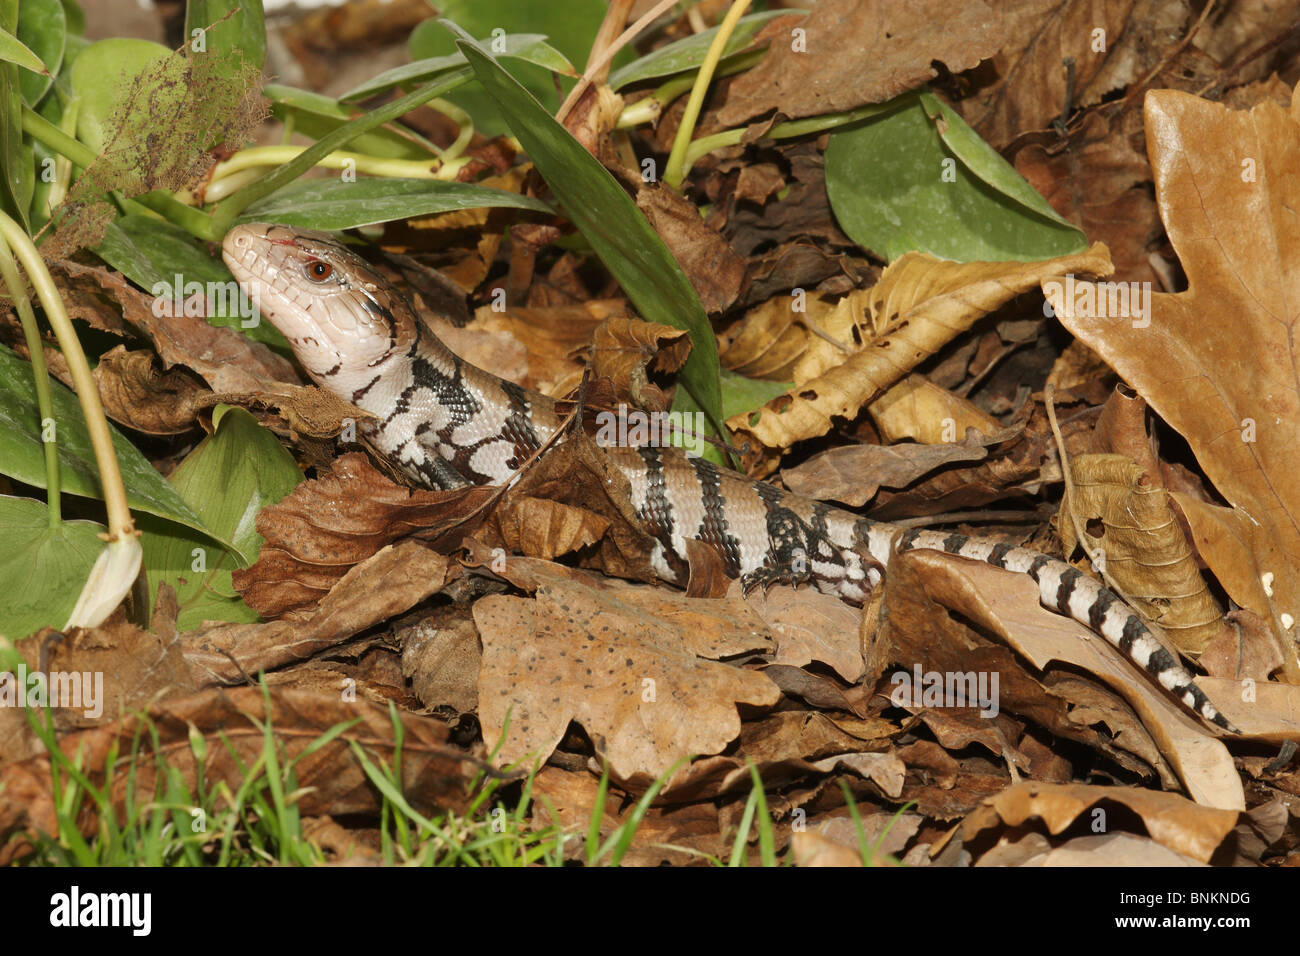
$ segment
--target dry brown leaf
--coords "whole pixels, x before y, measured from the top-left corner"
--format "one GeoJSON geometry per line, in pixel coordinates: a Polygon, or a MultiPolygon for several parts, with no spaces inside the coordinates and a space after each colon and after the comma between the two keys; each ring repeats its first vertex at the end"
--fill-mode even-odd
{"type": "MultiPolygon", "coordinates": [[[[1210,806],[1244,808],[1244,795],[1227,748],[1177,703],[1157,689],[1109,644],[1075,621],[1050,612],[1039,606],[1037,585],[1026,576],[1008,573],[984,564],[936,552],[915,552],[907,557],[926,569],[925,587],[935,599],[995,633],[1042,672],[1055,660],[1076,666],[1120,692],[1139,715],[1195,801],[1210,806]]],[[[1255,713],[1235,698],[1216,699],[1207,682],[1203,687],[1219,709],[1249,734],[1260,724],[1255,713]]]]}
{"type": "MultiPolygon", "coordinates": [[[[1237,810],[1213,808],[1194,803],[1179,795],[1139,789],[1070,784],[1025,783],[1011,787],[984,803],[962,823],[962,837],[968,845],[977,838],[987,841],[986,829],[1019,828],[1032,818],[1042,820],[1050,834],[1059,834],[1071,826],[1080,817],[1099,804],[1104,814],[1106,802],[1122,805],[1139,816],[1152,840],[1172,850],[1201,862],[1208,862],[1237,823],[1240,815],[1237,810]]],[[[1099,819],[1113,818],[1122,822],[1123,814],[1107,814],[1105,818],[1089,814],[1090,824],[1099,819]]]]}
{"type": "Polygon", "coordinates": [[[619,591],[593,591],[557,581],[538,588],[535,600],[495,596],[482,597],[474,606],[474,618],[483,640],[484,654],[479,684],[480,716],[485,740],[503,740],[498,758],[504,763],[525,759],[546,759],[563,736],[571,719],[583,725],[617,779],[643,788],[686,755],[718,753],[741,731],[736,703],[765,707],[775,704],[781,693],[762,675],[698,657],[738,646],[763,647],[768,641],[733,620],[718,618],[707,621],[702,611],[675,603],[677,619],[647,613],[647,608],[623,602],[619,591]]]}
{"type": "Polygon", "coordinates": [[[1167,230],[1190,281],[1186,293],[1153,295],[1150,315],[1131,320],[1110,314],[1110,297],[1081,282],[1068,303],[1063,282],[1044,286],[1062,323],[1104,357],[1190,445],[1204,472],[1251,529],[1245,534],[1197,538],[1198,550],[1235,602],[1276,623],[1279,646],[1286,648],[1288,679],[1300,681],[1300,666],[1282,620],[1300,620],[1300,448],[1293,439],[1300,424],[1300,394],[1276,384],[1293,380],[1297,358],[1290,330],[1298,318],[1293,303],[1300,300],[1300,226],[1289,212],[1300,205],[1300,123],[1270,100],[1247,112],[1236,112],[1182,93],[1166,91],[1147,94],[1145,113],[1158,199],[1167,230]],[[1261,576],[1271,575],[1273,594],[1243,581],[1242,546],[1251,558],[1244,567],[1261,576]]]}
{"type": "Polygon", "coordinates": [[[1148,482],[1148,473],[1127,456],[1097,454],[1072,457],[1073,488],[1063,503],[1058,524],[1066,555],[1079,545],[1095,566],[1102,567],[1107,578],[1117,584],[1119,592],[1144,618],[1159,625],[1180,650],[1197,655],[1221,630],[1221,612],[1200,574],[1194,554],[1170,508],[1167,491],[1148,482]],[[1076,528],[1083,528],[1084,540],[1079,541],[1076,528]]]}
{"type": "Polygon", "coordinates": [[[1268,623],[1248,610],[1241,609],[1227,613],[1222,632],[1204,650],[1197,662],[1211,676],[1239,680],[1248,678],[1258,681],[1266,681],[1282,664],[1274,639],[1272,630],[1268,623]]]}
{"type": "Polygon", "coordinates": [[[871,343],[811,380],[797,380],[794,389],[767,402],[758,412],[737,415],[728,420],[738,444],[751,443],[746,463],[752,470],[764,473],[774,468],[780,453],[797,441],[820,436],[831,429],[834,417],[849,419],[975,322],[1020,294],[1038,285],[1043,277],[1064,271],[1108,275],[1111,268],[1105,246],[1095,245],[1085,253],[1036,262],[958,263],[940,260],[922,253],[907,253],[890,266],[862,302],[865,320],[858,324],[882,330],[871,343]]]}
{"type": "Polygon", "coordinates": [[[795,866],[806,867],[863,867],[861,855],[858,850],[818,832],[810,831],[796,831],[791,837],[791,852],[795,866]]]}
{"type": "Polygon", "coordinates": [[[1001,423],[971,402],[927,380],[924,376],[913,374],[892,387],[870,404],[870,412],[883,441],[893,443],[906,440],[935,445],[952,443],[973,431],[987,440],[1004,432],[1001,423]]]}
{"type": "MultiPolygon", "coordinates": [[[[784,469],[780,476],[789,489],[798,494],[822,500],[834,500],[853,507],[861,507],[873,498],[881,486],[903,488],[931,471],[954,462],[982,461],[988,457],[987,445],[993,443],[976,433],[968,433],[962,442],[945,444],[919,444],[911,443],[889,446],[870,444],[846,445],[819,453],[796,467],[784,469]]],[[[1012,437],[1006,429],[998,429],[997,441],[1012,437]]]]}
{"type": "Polygon", "coordinates": [[[1208,865],[1170,849],[1152,840],[1125,833],[1077,837],[1066,842],[1030,865],[1047,867],[1200,867],[1208,865]]]}
{"type": "Polygon", "coordinates": [[[147,434],[158,435],[178,434],[194,427],[196,414],[209,392],[187,374],[176,368],[164,373],[158,370],[153,352],[143,350],[128,352],[124,346],[117,346],[101,356],[93,371],[93,376],[108,415],[116,421],[147,434]]]}
{"type": "Polygon", "coordinates": [[[475,321],[464,329],[451,331],[449,325],[435,324],[435,331],[457,354],[479,367],[497,370],[497,374],[549,395],[562,397],[580,380],[584,364],[577,356],[589,347],[596,327],[613,315],[627,315],[627,304],[621,300],[591,300],[578,305],[539,307],[511,307],[501,312],[486,306],[476,310],[475,321]]]}
{"type": "Polygon", "coordinates": [[[973,67],[996,52],[1004,40],[1001,22],[988,5],[978,0],[954,8],[936,0],[919,0],[904,6],[879,0],[823,0],[797,25],[802,34],[792,34],[790,25],[783,20],[763,31],[773,38],[766,58],[733,83],[718,119],[724,126],[734,126],[774,109],[790,119],[846,110],[866,104],[882,102],[925,83],[937,75],[931,64],[942,61],[954,74],[973,67]]]}
{"type": "Polygon", "coordinates": [[[657,410],[666,409],[668,404],[659,390],[648,385],[648,371],[674,372],[685,363],[691,347],[689,335],[683,330],[622,315],[608,317],[593,333],[591,349],[593,376],[611,380],[619,397],[629,397],[635,406],[657,410]]]}
{"type": "MultiPolygon", "coordinates": [[[[833,596],[808,588],[774,587],[768,590],[758,589],[744,597],[745,602],[757,614],[776,637],[777,650],[772,662],[799,667],[817,661],[827,665],[846,681],[855,682],[863,675],[863,662],[858,634],[861,612],[833,596]]],[[[739,582],[732,582],[735,595],[741,591],[739,582]]]]}
{"type": "Polygon", "coordinates": [[[481,660],[478,632],[467,609],[457,604],[438,608],[411,626],[395,631],[394,637],[402,646],[401,668],[403,676],[410,680],[412,691],[427,708],[449,707],[461,714],[477,711],[477,683],[481,660]]]}
{"type": "Polygon", "coordinates": [[[239,682],[258,672],[305,659],[331,647],[376,624],[404,612],[441,589],[461,570],[445,557],[409,539],[387,547],[350,569],[308,615],[262,624],[209,623],[185,634],[182,640],[186,658],[199,686],[239,682]]]}
{"type": "MultiPolygon", "coordinates": [[[[58,744],[107,793],[121,821],[129,785],[138,809],[142,794],[154,794],[159,761],[187,787],[196,788],[197,768],[190,733],[197,732],[206,738],[206,758],[202,770],[205,785],[237,789],[266,747],[262,722],[272,722],[284,759],[293,762],[298,785],[295,807],[305,816],[380,813],[379,795],[350,746],[354,741],[375,759],[392,766],[395,750],[394,730],[387,708],[361,700],[346,702],[338,695],[279,688],[270,691],[268,708],[262,687],[217,689],[150,706],[144,715],[157,732],[157,747],[144,722],[134,714],[107,726],[64,735],[58,744]],[[307,754],[307,747],[336,725],[357,720],[326,745],[307,754]],[[139,747],[142,759],[115,763],[105,781],[109,752],[129,753],[139,747]]],[[[447,745],[446,724],[409,713],[402,716],[401,793],[420,812],[463,808],[469,785],[481,766],[477,760],[447,745]]],[[[29,847],[17,834],[33,830],[52,835],[58,832],[49,757],[42,755],[0,766],[0,863],[7,864],[21,857],[29,847]]],[[[78,823],[87,838],[98,830],[94,816],[87,812],[78,823]]]]}
{"type": "Polygon", "coordinates": [[[706,312],[712,314],[723,312],[733,304],[739,293],[744,276],[745,264],[721,235],[701,218],[699,210],[692,202],[668,187],[643,183],[637,192],[637,204],[668,247],[674,258],[682,267],[695,290],[706,312]]]}

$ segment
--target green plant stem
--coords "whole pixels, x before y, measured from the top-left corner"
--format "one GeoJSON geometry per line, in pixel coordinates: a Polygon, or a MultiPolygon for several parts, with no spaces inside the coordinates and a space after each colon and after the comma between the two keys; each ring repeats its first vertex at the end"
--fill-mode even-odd
{"type": "Polygon", "coordinates": [[[161,215],[166,219],[180,226],[198,238],[209,241],[218,241],[222,235],[217,233],[210,215],[180,201],[172,194],[164,190],[156,190],[123,202],[135,202],[161,215]]]}
{"type": "MultiPolygon", "coordinates": [[[[673,77],[654,90],[651,95],[630,104],[622,111],[616,125],[620,129],[631,128],[646,123],[655,122],[665,109],[675,100],[694,86],[695,72],[683,76],[673,77]]],[[[715,77],[719,78],[745,71],[760,62],[768,51],[764,48],[744,53],[735,54],[720,62],[715,72],[715,77]]]]}
{"type": "Polygon", "coordinates": [[[70,159],[75,165],[84,169],[89,167],[98,158],[94,151],[71,135],[24,105],[22,109],[22,130],[47,147],[70,159]]]}
{"type": "MultiPolygon", "coordinates": [[[[894,110],[898,107],[892,102],[870,105],[853,110],[805,118],[774,125],[761,139],[778,139],[793,138],[841,126],[894,110]]],[[[743,140],[745,129],[730,129],[691,142],[684,163],[683,177],[701,157],[716,149],[740,144],[743,140]]]]}
{"type": "Polygon", "coordinates": [[[685,160],[690,141],[703,104],[704,99],[718,63],[735,27],[750,5],[750,0],[735,0],[720,25],[697,75],[669,156],[663,179],[666,184],[675,189],[680,187],[686,172],[685,160]]]}
{"type": "MultiPolygon", "coordinates": [[[[20,319],[32,366],[37,402],[43,433],[46,423],[54,420],[52,398],[39,328],[27,294],[8,243],[0,235],[0,274],[20,319]]],[[[60,468],[55,440],[43,442],[47,490],[47,506],[49,526],[52,530],[61,524],[61,493],[60,468]]]]}
{"type": "Polygon", "coordinates": [[[106,506],[109,542],[121,540],[135,533],[118,462],[112,443],[109,427],[89,365],[57,289],[45,263],[35,245],[21,226],[6,214],[0,211],[0,234],[14,251],[35,290],[61,348],[74,383],[96,459],[106,506]]]}
{"type": "Polygon", "coordinates": [[[219,204],[213,213],[215,235],[223,236],[239,215],[252,204],[288,184],[306,170],[361,134],[393,120],[463,84],[473,76],[469,66],[449,72],[435,81],[368,114],[357,118],[337,128],[300,153],[291,161],[264,177],[243,187],[219,204]]]}

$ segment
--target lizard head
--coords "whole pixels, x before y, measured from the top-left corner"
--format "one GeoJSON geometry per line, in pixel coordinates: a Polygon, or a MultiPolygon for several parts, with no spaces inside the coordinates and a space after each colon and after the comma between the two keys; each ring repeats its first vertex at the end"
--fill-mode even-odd
{"type": "Polygon", "coordinates": [[[266,224],[247,224],[233,227],[223,240],[223,258],[242,289],[251,298],[259,313],[286,336],[303,367],[318,384],[346,397],[375,379],[389,359],[407,354],[419,334],[410,306],[371,266],[328,234],[266,224]]]}

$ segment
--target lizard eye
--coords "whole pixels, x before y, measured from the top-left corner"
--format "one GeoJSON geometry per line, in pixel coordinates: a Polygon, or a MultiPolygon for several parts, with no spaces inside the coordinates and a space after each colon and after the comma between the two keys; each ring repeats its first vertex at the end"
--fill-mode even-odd
{"type": "Polygon", "coordinates": [[[321,282],[329,278],[333,271],[332,265],[326,262],[319,260],[312,260],[306,265],[305,270],[308,278],[316,282],[321,282]]]}

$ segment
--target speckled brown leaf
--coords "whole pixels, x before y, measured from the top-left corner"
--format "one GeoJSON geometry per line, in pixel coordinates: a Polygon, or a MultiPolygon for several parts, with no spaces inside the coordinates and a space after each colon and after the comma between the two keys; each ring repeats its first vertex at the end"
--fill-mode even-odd
{"type": "Polygon", "coordinates": [[[744,598],[747,605],[754,610],[776,637],[777,645],[774,663],[800,667],[813,661],[823,662],[848,682],[858,681],[864,671],[858,631],[861,612],[835,597],[810,588],[773,587],[767,590],[757,589],[744,598]]]}
{"type": "Polygon", "coordinates": [[[931,64],[939,60],[955,73],[970,69],[999,49],[1005,38],[1002,24],[992,8],[980,0],[955,6],[936,0],[917,0],[906,5],[879,0],[821,0],[797,27],[804,31],[804,45],[797,44],[787,24],[776,27],[767,57],[733,84],[718,119],[729,127],[774,109],[791,118],[835,112],[884,101],[919,86],[938,75],[931,64]]]}
{"type": "Polygon", "coordinates": [[[1298,361],[1292,329],[1300,318],[1300,226],[1293,212],[1300,205],[1300,123],[1270,100],[1242,113],[1179,92],[1150,92],[1145,103],[1148,144],[1162,216],[1190,283],[1186,293],[1152,296],[1152,315],[1141,321],[1103,315],[1110,307],[1085,308],[1091,285],[1081,284],[1068,304],[1062,284],[1045,289],[1063,323],[1107,360],[1188,443],[1209,480],[1251,528],[1250,536],[1197,539],[1198,551],[1236,602],[1273,621],[1292,661],[1287,673],[1296,675],[1294,644],[1282,633],[1300,617],[1300,450],[1294,438],[1300,426],[1300,396],[1292,386],[1298,361]],[[1243,543],[1257,576],[1270,575],[1273,593],[1241,581],[1243,543]]]}
{"type": "MultiPolygon", "coordinates": [[[[261,687],[240,687],[210,691],[150,706],[145,714],[157,733],[157,750],[143,721],[134,715],[104,727],[69,734],[60,739],[60,747],[73,760],[79,752],[82,769],[100,786],[105,786],[106,761],[112,747],[125,754],[139,746],[142,760],[116,763],[105,788],[121,821],[130,776],[137,808],[143,795],[154,793],[157,754],[186,787],[195,788],[197,766],[189,737],[195,731],[206,738],[206,760],[202,768],[205,787],[223,784],[236,791],[265,747],[264,731],[256,722],[272,721],[283,760],[293,761],[298,786],[296,808],[304,815],[379,814],[378,794],[350,747],[357,742],[373,762],[394,763],[394,729],[386,708],[361,700],[346,703],[339,695],[278,688],[271,691],[269,712],[261,687]],[[335,724],[360,718],[360,722],[309,755],[306,748],[335,724]]],[[[476,760],[447,745],[446,725],[432,718],[404,714],[401,756],[403,796],[421,812],[463,808],[470,782],[480,769],[476,760]]],[[[43,755],[0,767],[0,862],[6,864],[21,857],[28,845],[15,835],[29,830],[57,833],[49,759],[43,755]]],[[[95,818],[89,812],[78,821],[87,838],[96,832],[95,818]]]]}
{"type": "Polygon", "coordinates": [[[402,613],[443,588],[461,569],[446,557],[408,539],[389,546],[349,569],[312,611],[287,619],[261,624],[210,623],[185,634],[182,640],[187,660],[200,687],[239,681],[251,674],[309,658],[374,625],[402,613]]]}
{"type": "MultiPolygon", "coordinates": [[[[1179,795],[1147,790],[1077,784],[1063,785],[1024,783],[1016,785],[987,801],[962,823],[962,836],[968,845],[977,838],[989,839],[984,830],[1020,827],[1031,820],[1041,820],[1050,834],[1058,834],[1070,827],[1079,817],[1097,805],[1117,804],[1137,814],[1153,841],[1200,862],[1208,862],[1237,823],[1240,815],[1237,810],[1219,809],[1194,803],[1179,795]]],[[[1126,818],[1121,812],[1106,814],[1111,826],[1121,826],[1126,818]]]]}
{"type": "Polygon", "coordinates": [[[483,597],[474,605],[474,618],[483,639],[484,655],[479,684],[480,716],[485,740],[496,741],[509,726],[498,758],[503,764],[528,757],[546,759],[563,736],[571,719],[577,721],[591,737],[616,778],[645,786],[683,756],[718,753],[740,733],[737,703],[761,707],[773,706],[781,694],[763,675],[700,658],[699,654],[746,642],[746,630],[723,618],[708,620],[700,610],[684,609],[675,620],[652,612],[648,607],[624,603],[614,591],[594,591],[557,582],[538,588],[535,600],[498,596],[483,597]]]}

